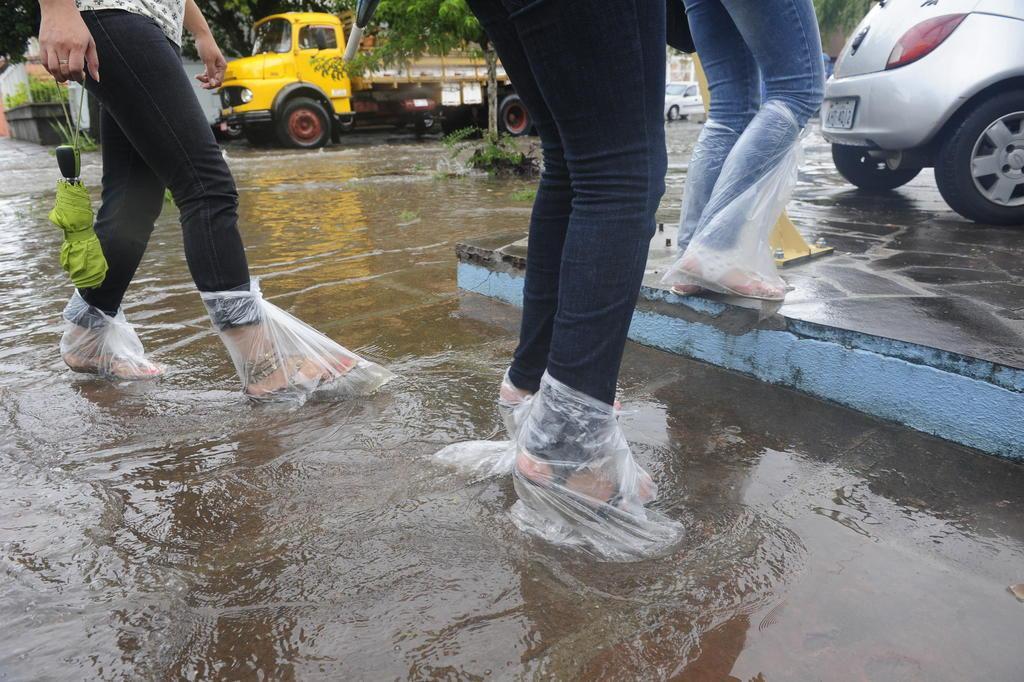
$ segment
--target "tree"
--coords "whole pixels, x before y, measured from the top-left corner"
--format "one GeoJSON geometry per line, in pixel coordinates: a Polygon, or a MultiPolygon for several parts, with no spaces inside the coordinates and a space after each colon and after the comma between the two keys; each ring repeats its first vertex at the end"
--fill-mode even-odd
{"type": "MultiPolygon", "coordinates": [[[[426,55],[443,56],[457,49],[464,49],[471,45],[478,45],[488,63],[489,130],[497,132],[497,99],[496,55],[484,31],[464,0],[381,0],[373,20],[373,28],[367,31],[376,37],[373,51],[362,52],[348,65],[342,64],[340,59],[322,60],[317,66],[325,72],[335,76],[345,73],[356,75],[384,67],[408,63],[426,55]]],[[[337,11],[355,11],[355,0],[336,0],[337,11]]]]}
{"type": "Polygon", "coordinates": [[[38,34],[40,15],[38,0],[1,0],[0,5],[0,56],[12,62],[17,62],[22,60],[27,48],[27,43],[30,38],[38,34]]]}
{"type": "Polygon", "coordinates": [[[873,4],[873,0],[814,0],[814,4],[822,37],[826,38],[837,31],[847,33],[865,16],[873,4]]]}

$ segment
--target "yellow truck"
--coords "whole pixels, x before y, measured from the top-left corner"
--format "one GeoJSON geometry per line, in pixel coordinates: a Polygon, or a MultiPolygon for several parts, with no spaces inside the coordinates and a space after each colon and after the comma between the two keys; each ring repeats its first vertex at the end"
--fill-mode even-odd
{"type": "MultiPolygon", "coordinates": [[[[314,69],[314,60],[341,56],[346,40],[347,26],[340,18],[326,13],[290,12],[268,16],[256,22],[253,55],[229,62],[219,93],[223,126],[239,127],[252,144],[276,141],[288,147],[318,148],[357,125],[411,125],[419,132],[426,132],[441,124],[446,130],[485,121],[487,69],[484,60],[462,54],[425,58],[397,67],[380,70],[357,77],[330,77],[314,69]]],[[[528,134],[533,124],[500,65],[498,69],[499,122],[512,135],[528,134]]]]}

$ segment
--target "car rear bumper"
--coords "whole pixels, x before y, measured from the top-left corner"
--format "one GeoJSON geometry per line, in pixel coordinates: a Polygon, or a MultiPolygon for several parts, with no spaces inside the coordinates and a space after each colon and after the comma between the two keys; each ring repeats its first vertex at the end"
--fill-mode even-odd
{"type": "Polygon", "coordinates": [[[822,133],[828,142],[890,150],[906,150],[927,144],[958,109],[974,95],[990,85],[1024,72],[1024,22],[992,15],[972,14],[934,51],[917,62],[895,69],[842,78],[830,78],[826,85],[825,100],[854,98],[858,101],[852,128],[844,130],[822,126],[822,133]]]}

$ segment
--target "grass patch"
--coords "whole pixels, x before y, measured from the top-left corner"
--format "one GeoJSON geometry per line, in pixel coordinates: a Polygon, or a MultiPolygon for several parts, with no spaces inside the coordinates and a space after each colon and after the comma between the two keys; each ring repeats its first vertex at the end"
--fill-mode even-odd
{"type": "Polygon", "coordinates": [[[536,198],[537,191],[536,188],[523,188],[512,193],[511,196],[512,200],[519,202],[533,202],[536,198]]]}

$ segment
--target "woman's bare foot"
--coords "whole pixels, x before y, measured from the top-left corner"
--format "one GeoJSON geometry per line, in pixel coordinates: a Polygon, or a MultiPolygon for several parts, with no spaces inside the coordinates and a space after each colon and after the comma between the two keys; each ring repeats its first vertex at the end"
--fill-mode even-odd
{"type": "Polygon", "coordinates": [[[164,371],[163,367],[144,358],[108,357],[104,356],[84,357],[71,353],[66,353],[61,356],[65,363],[72,371],[107,376],[124,381],[144,380],[153,379],[163,375],[164,371]]]}
{"type": "MultiPolygon", "coordinates": [[[[694,258],[684,258],[679,267],[682,272],[691,277],[744,297],[768,300],[782,300],[785,295],[785,288],[769,284],[761,279],[737,268],[733,268],[727,271],[724,276],[711,280],[705,279],[700,263],[694,258]]],[[[675,285],[683,287],[695,286],[699,289],[699,285],[675,285]]],[[[687,295],[680,291],[673,287],[674,292],[687,295]]]]}
{"type": "Polygon", "coordinates": [[[357,362],[354,358],[338,357],[333,359],[331,365],[327,366],[310,358],[286,358],[263,378],[246,386],[245,394],[253,398],[265,398],[295,386],[314,387],[321,383],[345,374],[355,367],[357,362]]]}
{"type": "MultiPolygon", "coordinates": [[[[571,475],[565,480],[564,487],[573,492],[591,499],[597,503],[609,503],[621,493],[616,481],[611,479],[600,470],[581,468],[578,472],[571,475]]],[[[521,451],[517,454],[516,467],[520,474],[541,486],[549,485],[553,481],[554,473],[550,465],[521,451]]],[[[637,492],[641,505],[653,500],[654,485],[648,473],[640,469],[641,478],[637,492]]]]}

